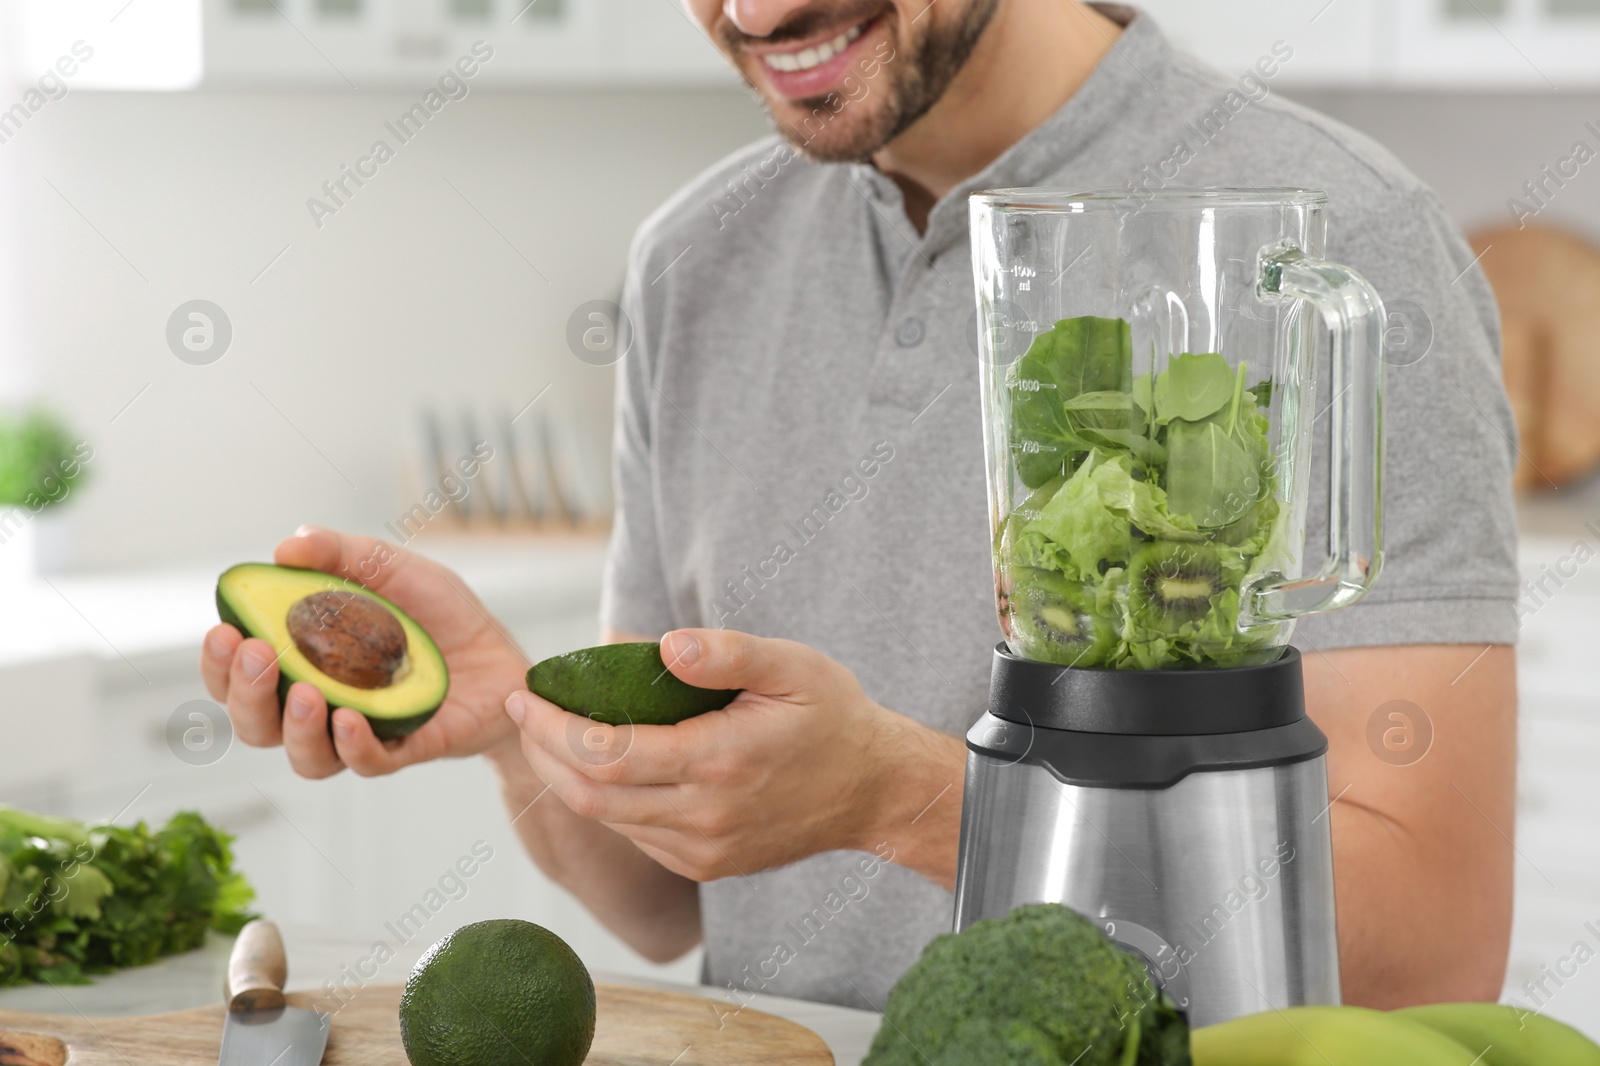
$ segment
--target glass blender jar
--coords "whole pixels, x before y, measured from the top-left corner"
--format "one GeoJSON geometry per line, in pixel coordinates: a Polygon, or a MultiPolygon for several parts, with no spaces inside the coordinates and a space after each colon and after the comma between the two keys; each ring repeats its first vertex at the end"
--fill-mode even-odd
{"type": "Polygon", "coordinates": [[[989,495],[999,618],[1009,648],[1019,656],[1056,665],[1145,669],[1245,666],[1279,658],[1298,616],[1349,605],[1369,588],[1381,566],[1381,300],[1359,274],[1323,259],[1325,195],[1311,190],[1271,188],[1072,192],[1046,189],[996,190],[970,198],[989,495]],[[1326,560],[1307,566],[1304,556],[1312,442],[1320,429],[1328,433],[1329,498],[1326,560]],[[1318,344],[1327,345],[1330,372],[1318,403],[1318,344]]]}
{"type": "Polygon", "coordinates": [[[969,730],[954,914],[956,930],[1030,902],[1059,902],[1095,922],[1109,939],[1145,962],[1154,986],[1198,1027],[1273,1007],[1341,1002],[1326,738],[1306,712],[1300,653],[1287,644],[1296,617],[1354,603],[1380,571],[1383,304],[1359,274],[1323,259],[1325,197],[1299,189],[1165,190],[1152,194],[1019,189],[975,194],[970,206],[997,601],[1005,642],[995,650],[988,707],[969,730]],[[1304,559],[1313,452],[1327,451],[1327,551],[1304,559]],[[1241,877],[1271,876],[1271,891],[1233,908],[1241,877]]]}

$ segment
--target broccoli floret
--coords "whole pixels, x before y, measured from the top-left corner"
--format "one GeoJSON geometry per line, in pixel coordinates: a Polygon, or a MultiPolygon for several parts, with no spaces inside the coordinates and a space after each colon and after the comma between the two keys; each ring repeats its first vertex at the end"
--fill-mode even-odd
{"type": "Polygon", "coordinates": [[[1189,1066],[1187,1023],[1168,998],[1156,993],[1143,963],[1110,943],[1099,929],[1068,908],[1052,903],[1021,906],[1005,918],[979,921],[961,933],[936,937],[890,992],[881,1025],[864,1066],[1189,1066]]]}
{"type": "Polygon", "coordinates": [[[931,1054],[929,1066],[1061,1066],[1062,1062],[1052,1038],[1020,1020],[1006,1023],[972,1019],[947,1043],[931,1054]]]}

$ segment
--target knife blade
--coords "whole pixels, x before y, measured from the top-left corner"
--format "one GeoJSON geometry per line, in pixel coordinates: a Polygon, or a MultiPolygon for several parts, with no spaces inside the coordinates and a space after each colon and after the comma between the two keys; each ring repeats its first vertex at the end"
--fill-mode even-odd
{"type": "Polygon", "coordinates": [[[278,928],[270,921],[258,920],[248,923],[240,933],[230,955],[224,991],[228,1007],[218,1066],[318,1066],[322,1060],[328,1037],[329,1018],[321,1012],[288,1006],[283,991],[287,976],[285,949],[278,928]]]}

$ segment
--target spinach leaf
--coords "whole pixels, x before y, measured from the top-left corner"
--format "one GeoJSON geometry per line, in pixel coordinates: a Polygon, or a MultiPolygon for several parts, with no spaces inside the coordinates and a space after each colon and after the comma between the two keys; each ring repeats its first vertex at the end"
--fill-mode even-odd
{"type": "Polygon", "coordinates": [[[1254,395],[1245,389],[1246,366],[1241,363],[1233,376],[1230,399],[1203,421],[1175,420],[1168,426],[1166,480],[1169,505],[1174,512],[1190,515],[1201,528],[1217,529],[1237,523],[1267,494],[1267,421],[1244,397],[1254,395]]]}
{"type": "Polygon", "coordinates": [[[1133,379],[1130,391],[1134,401],[1144,416],[1140,421],[1149,421],[1154,408],[1152,376],[1148,371],[1137,376],[1133,379]]]}
{"type": "Polygon", "coordinates": [[[1275,384],[1271,378],[1267,378],[1253,386],[1248,390],[1254,397],[1258,407],[1264,409],[1269,408],[1275,384]]]}
{"type": "Polygon", "coordinates": [[[1100,420],[1107,425],[1127,424],[1136,408],[1131,393],[1105,390],[1098,390],[1079,394],[1064,401],[1061,405],[1062,409],[1087,424],[1100,420]]]}
{"type": "Polygon", "coordinates": [[[1153,398],[1157,423],[1165,425],[1175,419],[1202,421],[1223,408],[1234,394],[1236,377],[1224,357],[1216,353],[1186,354],[1174,356],[1166,369],[1154,378],[1153,398]]]}
{"type": "Polygon", "coordinates": [[[1167,429],[1168,462],[1166,472],[1168,505],[1173,513],[1189,515],[1199,527],[1218,528],[1234,524],[1262,498],[1265,486],[1262,469],[1263,455],[1243,434],[1231,434],[1217,421],[1195,422],[1176,420],[1167,429]]]}
{"type": "Polygon", "coordinates": [[[1130,451],[1140,461],[1148,465],[1158,465],[1166,461],[1165,448],[1133,427],[1144,424],[1144,415],[1130,392],[1097,391],[1080,395],[1064,403],[1069,425],[1077,438],[1091,446],[1118,448],[1130,451]]]}
{"type": "Polygon", "coordinates": [[[1131,343],[1128,323],[1119,319],[1085,317],[1060,320],[1049,330],[1035,336],[1028,349],[1010,368],[1006,385],[1010,404],[1011,442],[1020,479],[1031,489],[1066,471],[1068,463],[1092,449],[1094,443],[1080,432],[1080,427],[1099,431],[1132,429],[1132,410],[1092,409],[1071,413],[1066,404],[1086,393],[1128,393],[1132,376],[1131,343]]]}

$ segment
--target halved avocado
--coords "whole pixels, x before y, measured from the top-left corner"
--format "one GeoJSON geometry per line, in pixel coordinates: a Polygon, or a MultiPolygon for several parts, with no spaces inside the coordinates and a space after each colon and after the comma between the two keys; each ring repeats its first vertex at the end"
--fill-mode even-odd
{"type": "Polygon", "coordinates": [[[425,630],[393,603],[353,582],[323,572],[259,563],[244,563],[229,568],[217,580],[216,601],[220,618],[248,635],[268,642],[278,654],[280,702],[295,681],[306,681],[321,690],[331,708],[348,707],[364,715],[380,739],[398,738],[419,729],[445,700],[449,685],[448,668],[436,645],[425,630]]]}
{"type": "Polygon", "coordinates": [[[619,643],[586,648],[545,659],[528,670],[526,681],[530,691],[569,712],[613,725],[669,725],[727,706],[741,690],[713,690],[687,684],[670,672],[663,661],[657,641],[619,643]]]}

